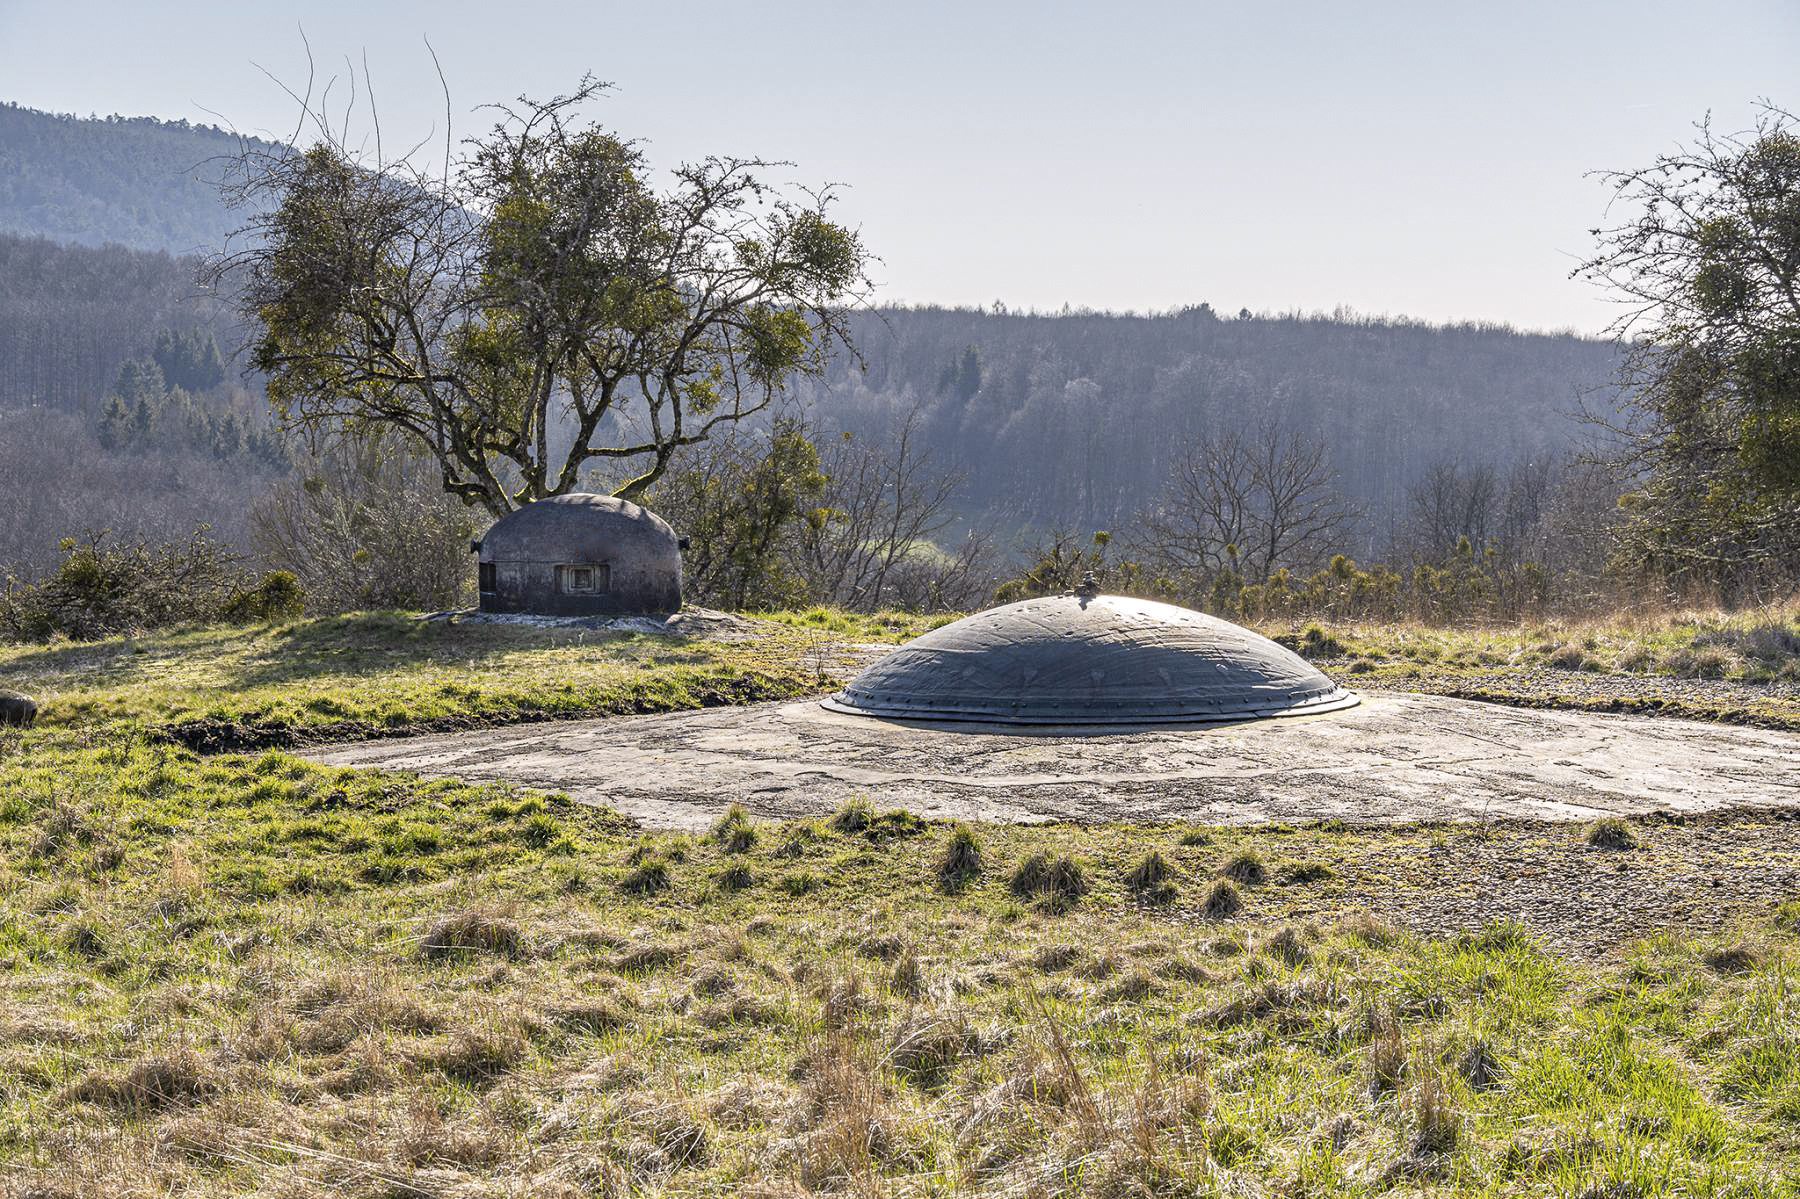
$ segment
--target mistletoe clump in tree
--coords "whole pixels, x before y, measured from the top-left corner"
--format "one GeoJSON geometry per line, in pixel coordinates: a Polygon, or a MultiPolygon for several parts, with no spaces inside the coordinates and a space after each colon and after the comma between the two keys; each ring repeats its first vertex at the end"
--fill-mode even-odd
{"type": "Polygon", "coordinates": [[[1594,230],[1600,251],[1577,271],[1610,287],[1627,308],[1614,328],[1631,340],[1623,371],[1624,421],[1612,422],[1633,487],[1624,496],[1623,560],[1649,565],[1678,581],[1704,582],[1730,593],[1800,578],[1800,131],[1792,114],[1766,104],[1753,131],[1723,136],[1703,123],[1695,144],[1660,157],[1644,169],[1607,174],[1630,215],[1615,227],[1594,230]]]}
{"type": "Polygon", "coordinates": [[[447,491],[498,516],[533,500],[577,490],[595,466],[623,499],[641,498],[681,449],[766,408],[797,375],[820,372],[834,345],[846,342],[846,307],[866,294],[869,257],[856,232],[830,219],[831,192],[771,187],[762,173],[785,164],[719,157],[677,168],[665,190],[652,186],[641,149],[585,119],[583,110],[606,86],[588,79],[571,95],[501,107],[502,120],[434,175],[410,159],[362,161],[323,113],[311,113],[319,139],[309,148],[247,158],[236,194],[265,213],[247,228],[246,248],[219,260],[216,277],[232,276],[259,331],[252,362],[267,376],[270,401],[290,427],[314,433],[393,428],[437,461],[447,491]]]}

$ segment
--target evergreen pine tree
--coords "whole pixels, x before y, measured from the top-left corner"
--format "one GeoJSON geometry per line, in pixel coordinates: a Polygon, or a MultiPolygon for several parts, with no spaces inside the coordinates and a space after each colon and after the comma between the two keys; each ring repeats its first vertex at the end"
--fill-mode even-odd
{"type": "Polygon", "coordinates": [[[124,446],[129,437],[130,413],[124,401],[117,394],[106,397],[97,432],[98,439],[103,447],[110,451],[116,451],[124,446]]]}

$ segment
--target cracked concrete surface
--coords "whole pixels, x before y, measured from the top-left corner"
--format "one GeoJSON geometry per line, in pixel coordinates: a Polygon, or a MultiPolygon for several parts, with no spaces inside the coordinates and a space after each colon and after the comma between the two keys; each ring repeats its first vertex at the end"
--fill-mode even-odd
{"type": "Polygon", "coordinates": [[[913,724],[829,712],[810,701],[550,724],[316,748],[306,756],[323,763],[387,768],[563,791],[583,801],[611,807],[651,827],[702,829],[734,801],[765,817],[803,817],[831,812],[854,795],[930,817],[996,821],[1190,821],[1209,824],[1297,823],[1334,817],[1354,822],[1393,823],[1427,820],[1590,819],[1600,815],[1800,806],[1800,735],[1651,717],[1512,708],[1434,696],[1392,693],[1365,696],[1361,706],[1341,713],[1213,726],[1094,732],[913,724]]]}

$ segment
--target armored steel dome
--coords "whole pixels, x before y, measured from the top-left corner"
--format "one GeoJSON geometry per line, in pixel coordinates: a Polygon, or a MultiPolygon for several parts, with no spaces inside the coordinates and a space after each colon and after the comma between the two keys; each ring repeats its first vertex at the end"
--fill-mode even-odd
{"type": "Polygon", "coordinates": [[[561,615],[667,614],[681,607],[681,543],[665,520],[636,504],[610,496],[578,493],[547,498],[518,509],[497,522],[478,544],[480,604],[482,611],[561,615]]]}
{"type": "Polygon", "coordinates": [[[823,705],[835,711],[896,719],[1070,725],[1216,722],[1328,712],[1357,704],[1357,699],[1298,656],[1270,640],[1229,622],[1173,605],[1085,591],[1015,603],[970,616],[919,637],[869,667],[823,705]]]}

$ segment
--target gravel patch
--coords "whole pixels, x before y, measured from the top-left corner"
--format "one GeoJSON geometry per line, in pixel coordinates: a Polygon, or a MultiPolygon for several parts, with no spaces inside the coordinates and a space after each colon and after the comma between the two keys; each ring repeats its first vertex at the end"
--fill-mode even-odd
{"type": "MultiPolygon", "coordinates": [[[[1635,823],[1640,846],[1624,851],[1587,845],[1579,824],[1532,822],[1397,829],[1383,836],[1296,831],[1282,848],[1297,860],[1329,863],[1332,876],[1303,884],[1245,887],[1245,919],[1339,920],[1361,910],[1425,935],[1472,932],[1501,921],[1517,922],[1559,953],[1592,958],[1617,956],[1641,938],[1672,929],[1701,934],[1722,931],[1800,895],[1800,810],[1768,813],[1726,812],[1694,818],[1654,815],[1635,823]]],[[[1181,923],[1211,923],[1195,890],[1163,913],[1181,923]]]]}

